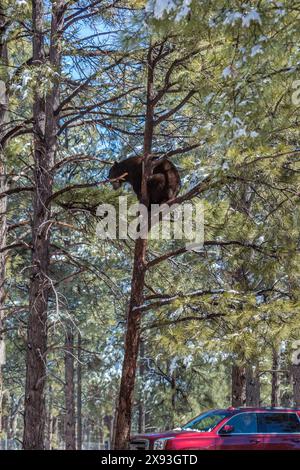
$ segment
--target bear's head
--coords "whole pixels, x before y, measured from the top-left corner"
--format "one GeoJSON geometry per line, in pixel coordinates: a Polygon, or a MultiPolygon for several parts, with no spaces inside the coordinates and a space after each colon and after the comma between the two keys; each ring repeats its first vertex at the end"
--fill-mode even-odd
{"type": "Polygon", "coordinates": [[[114,180],[115,178],[115,181],[111,181],[112,186],[115,190],[119,189],[122,184],[126,179],[127,174],[122,167],[121,163],[115,162],[111,168],[110,169],[109,174],[108,176],[110,180],[114,180]],[[121,179],[116,179],[119,178],[121,179]]]}

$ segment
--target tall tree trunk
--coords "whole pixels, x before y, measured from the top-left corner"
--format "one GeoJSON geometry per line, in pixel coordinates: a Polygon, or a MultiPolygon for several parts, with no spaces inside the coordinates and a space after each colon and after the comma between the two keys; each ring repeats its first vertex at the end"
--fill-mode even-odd
{"type": "Polygon", "coordinates": [[[80,450],[82,449],[82,377],[81,354],[81,335],[79,331],[78,335],[77,352],[77,360],[78,358],[77,365],[77,449],[80,450]]]}
{"type": "Polygon", "coordinates": [[[117,417],[117,416],[119,396],[117,394],[115,401],[115,406],[113,419],[112,426],[112,431],[110,434],[110,449],[114,449],[115,448],[116,436],[117,417]]]}
{"type": "Polygon", "coordinates": [[[140,388],[139,392],[138,415],[138,432],[142,434],[143,433],[145,432],[145,403],[144,384],[145,362],[144,364],[145,345],[143,340],[141,340],[140,345],[140,361],[139,370],[140,388]]]}
{"type": "Polygon", "coordinates": [[[16,400],[15,394],[11,394],[10,397],[10,401],[9,412],[7,430],[7,438],[9,441],[15,438],[16,428],[18,412],[21,400],[16,400]]]}
{"type": "Polygon", "coordinates": [[[52,414],[53,398],[53,393],[51,385],[50,385],[48,389],[48,408],[47,412],[46,429],[45,446],[45,450],[50,450],[51,448],[52,434],[52,424],[53,418],[52,414]]]}
{"type": "MultiPolygon", "coordinates": [[[[29,314],[27,332],[26,376],[23,445],[25,449],[44,449],[44,443],[45,421],[46,417],[45,400],[47,337],[47,318],[48,300],[50,287],[49,270],[50,258],[49,254],[51,227],[51,215],[50,198],[52,193],[53,179],[51,169],[54,163],[57,144],[58,116],[55,112],[59,101],[59,80],[53,82],[51,90],[45,98],[37,79],[33,102],[34,162],[34,174],[35,190],[33,196],[32,245],[32,268],[29,289],[29,314]]],[[[51,35],[49,53],[50,66],[60,71],[61,39],[65,4],[65,0],[58,0],[52,4],[51,35]]],[[[40,67],[45,62],[44,51],[45,36],[44,11],[43,0],[36,0],[32,5],[33,43],[33,66],[40,67]]]]}
{"type": "Polygon", "coordinates": [[[15,398],[14,394],[11,394],[10,397],[10,406],[9,413],[8,428],[7,439],[10,440],[14,439],[16,431],[17,411],[16,409],[15,411],[15,398]]]}
{"type": "MultiPolygon", "coordinates": [[[[131,285],[131,294],[127,318],[127,322],[124,349],[124,356],[117,411],[116,431],[114,448],[122,450],[127,449],[130,438],[132,407],[134,402],[134,391],[141,331],[141,312],[138,306],[142,305],[144,296],[143,296],[146,266],[147,238],[138,238],[135,243],[133,269],[131,285]]],[[[147,57],[147,92],[143,155],[141,197],[141,202],[148,207],[148,200],[147,181],[151,171],[151,154],[153,137],[154,121],[153,87],[154,79],[154,72],[153,49],[150,45],[147,57]]]]}
{"type": "Polygon", "coordinates": [[[280,360],[278,348],[274,347],[272,353],[272,359],[271,392],[271,407],[275,407],[279,406],[280,400],[280,389],[279,372],[280,360]]]}
{"type": "Polygon", "coordinates": [[[76,450],[75,425],[75,412],[74,379],[74,337],[72,329],[72,326],[68,324],[67,327],[65,341],[65,406],[66,410],[65,421],[65,446],[66,450],[76,450]]]}
{"type": "Polygon", "coordinates": [[[100,420],[99,427],[99,432],[98,445],[100,450],[104,448],[104,439],[103,424],[103,420],[100,420]]]}
{"type": "Polygon", "coordinates": [[[65,414],[63,413],[61,414],[59,414],[57,418],[57,427],[56,425],[57,431],[57,440],[58,448],[60,449],[64,448],[65,430],[65,414]]]}
{"type": "Polygon", "coordinates": [[[140,337],[141,321],[141,311],[136,307],[143,304],[143,295],[145,271],[146,270],[145,259],[147,241],[140,238],[136,240],[135,247],[133,274],[131,288],[131,296],[128,315],[125,342],[124,349],[125,347],[124,357],[117,412],[115,441],[114,448],[122,450],[127,448],[130,437],[131,421],[131,416],[134,398],[134,390],[140,337]]]}
{"type": "MultiPolygon", "coordinates": [[[[6,245],[7,223],[6,217],[7,203],[7,198],[3,196],[0,200],[0,431],[1,433],[2,413],[2,405],[4,389],[2,367],[5,363],[5,348],[4,325],[5,289],[6,263],[6,252],[1,250],[6,245]]],[[[8,116],[8,102],[7,83],[8,77],[7,70],[8,56],[7,43],[5,39],[5,34],[7,30],[8,26],[7,18],[4,14],[2,1],[0,0],[0,139],[2,136],[1,127],[7,122],[8,116]]],[[[5,192],[7,188],[5,158],[5,150],[1,145],[0,150],[0,193],[5,192]]]]}
{"type": "Polygon", "coordinates": [[[90,444],[91,438],[90,440],[91,434],[91,426],[89,421],[87,418],[85,425],[86,445],[85,449],[88,450],[90,449],[90,444]]]}
{"type": "Polygon", "coordinates": [[[107,429],[109,432],[109,441],[112,442],[113,442],[113,432],[114,432],[113,428],[113,424],[114,420],[112,415],[105,415],[103,419],[103,429],[107,428],[107,429]]]}
{"type": "Polygon", "coordinates": [[[260,383],[259,372],[258,367],[254,367],[250,365],[246,367],[246,405],[248,406],[259,407],[260,405],[260,383]]]}
{"type": "Polygon", "coordinates": [[[58,447],[59,440],[58,433],[58,418],[57,416],[53,416],[52,421],[52,428],[51,433],[52,437],[50,446],[50,450],[55,449],[58,447]]]}
{"type": "Polygon", "coordinates": [[[114,437],[115,433],[114,424],[115,421],[113,416],[109,415],[107,416],[106,417],[106,422],[109,432],[109,449],[113,448],[112,447],[112,443],[114,442],[114,437]]]}
{"type": "Polygon", "coordinates": [[[295,365],[294,363],[291,367],[292,380],[293,388],[293,396],[294,406],[298,408],[300,408],[300,365],[295,365]]]}
{"type": "Polygon", "coordinates": [[[171,407],[172,411],[171,422],[171,429],[174,429],[175,425],[176,408],[177,390],[176,374],[176,370],[173,370],[171,376],[171,407]]]}
{"type": "Polygon", "coordinates": [[[7,390],[3,390],[2,397],[2,408],[1,425],[0,425],[2,433],[7,436],[9,435],[10,421],[9,423],[10,418],[10,414],[9,397],[7,390]]]}
{"type": "Polygon", "coordinates": [[[245,405],[246,401],[246,374],[245,367],[236,364],[232,366],[232,407],[239,407],[245,405]]]}

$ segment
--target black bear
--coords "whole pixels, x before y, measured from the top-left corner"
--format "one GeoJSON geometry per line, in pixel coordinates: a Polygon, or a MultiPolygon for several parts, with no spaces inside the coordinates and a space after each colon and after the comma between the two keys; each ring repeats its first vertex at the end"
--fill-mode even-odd
{"type": "MultiPolygon", "coordinates": [[[[148,181],[148,186],[149,204],[162,204],[176,197],[180,189],[181,183],[179,173],[175,165],[167,159],[163,159],[161,162],[153,160],[153,172],[148,181]]],[[[127,182],[131,184],[139,200],[141,199],[142,164],[143,157],[137,156],[139,157],[131,157],[119,162],[114,163],[109,172],[109,179],[114,179],[126,174],[123,178],[112,182],[113,188],[117,189],[121,186],[123,182],[127,182]]]]}

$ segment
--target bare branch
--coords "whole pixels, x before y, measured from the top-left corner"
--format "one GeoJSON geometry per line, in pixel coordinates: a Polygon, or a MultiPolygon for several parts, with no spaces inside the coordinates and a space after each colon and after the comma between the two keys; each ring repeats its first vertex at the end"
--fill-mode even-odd
{"type": "Polygon", "coordinates": [[[48,204],[53,200],[62,195],[70,191],[78,189],[83,189],[95,187],[103,184],[107,184],[107,183],[116,181],[124,179],[124,177],[128,174],[126,173],[125,173],[120,176],[116,178],[101,180],[103,181],[88,183],[76,184],[65,187],[60,190],[57,191],[51,195],[48,199],[47,204],[48,204]]]}
{"type": "Polygon", "coordinates": [[[30,245],[29,245],[25,242],[17,242],[10,245],[6,245],[6,246],[0,248],[0,253],[11,250],[17,248],[27,249],[31,249],[30,245]]]}
{"type": "Polygon", "coordinates": [[[179,293],[170,297],[163,299],[147,304],[137,306],[132,309],[133,311],[138,310],[141,312],[144,312],[153,309],[159,308],[170,304],[175,301],[179,299],[185,299],[196,298],[201,297],[207,295],[217,295],[226,293],[237,294],[241,294],[241,293],[233,290],[217,289],[209,289],[207,290],[200,290],[188,293],[179,293]]]}
{"type": "Polygon", "coordinates": [[[114,102],[120,99],[134,91],[140,88],[141,87],[135,87],[131,89],[116,96],[114,96],[103,101],[102,102],[94,103],[81,109],[81,111],[73,113],[71,114],[76,114],[75,116],[67,121],[62,125],[60,129],[60,133],[73,122],[89,113],[89,111],[93,110],[94,108],[98,108],[114,102]]]}
{"type": "MultiPolygon", "coordinates": [[[[261,246],[251,242],[246,241],[234,240],[230,240],[228,241],[204,241],[203,245],[204,247],[215,246],[219,247],[232,246],[238,246],[255,250],[265,254],[265,255],[276,258],[276,250],[272,248],[271,252],[267,250],[264,250],[261,246]]],[[[172,258],[185,253],[188,251],[186,247],[182,247],[176,250],[168,252],[152,260],[147,263],[147,269],[151,268],[156,265],[170,258],[172,258]]]]}
{"type": "Polygon", "coordinates": [[[0,199],[1,199],[8,196],[13,194],[17,194],[21,192],[30,192],[34,190],[34,187],[18,187],[16,188],[12,188],[5,191],[1,193],[0,194],[0,199]]]}
{"type": "Polygon", "coordinates": [[[196,92],[195,90],[191,90],[177,105],[159,117],[154,121],[154,126],[156,126],[160,123],[166,120],[173,115],[183,107],[196,92]]]}
{"type": "Polygon", "coordinates": [[[153,168],[154,168],[159,165],[162,161],[175,155],[182,154],[186,153],[192,150],[201,146],[201,144],[195,144],[181,148],[179,148],[163,153],[164,152],[155,153],[152,155],[156,156],[161,154],[159,153],[162,153],[162,155],[153,162],[153,168]]]}
{"type": "Polygon", "coordinates": [[[114,163],[113,161],[105,160],[95,157],[87,155],[77,154],[79,155],[72,155],[69,157],[64,158],[56,163],[52,168],[52,171],[56,171],[58,170],[65,165],[76,162],[93,161],[99,162],[100,163],[104,165],[111,165],[114,163]]]}

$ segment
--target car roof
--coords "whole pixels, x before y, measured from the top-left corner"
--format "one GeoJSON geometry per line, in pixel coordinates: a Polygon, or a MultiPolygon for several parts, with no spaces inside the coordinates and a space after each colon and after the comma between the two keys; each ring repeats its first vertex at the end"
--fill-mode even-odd
{"type": "Polygon", "coordinates": [[[229,411],[233,413],[234,414],[244,412],[293,412],[300,413],[300,408],[296,408],[290,407],[291,408],[281,407],[272,407],[268,406],[264,407],[248,407],[244,406],[246,407],[230,407],[222,411],[229,411]]]}

